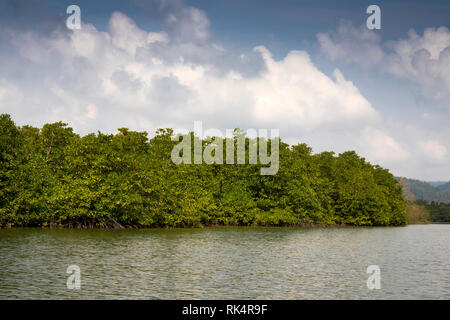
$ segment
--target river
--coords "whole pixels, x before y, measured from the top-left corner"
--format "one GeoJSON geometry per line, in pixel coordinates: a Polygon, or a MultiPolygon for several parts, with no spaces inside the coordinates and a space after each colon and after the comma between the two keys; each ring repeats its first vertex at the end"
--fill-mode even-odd
{"type": "Polygon", "coordinates": [[[0,299],[450,299],[450,224],[434,224],[384,228],[343,227],[335,228],[302,228],[216,227],[193,229],[95,230],[20,228],[0,230],[0,299]],[[80,289],[67,289],[68,265],[77,265],[80,271],[80,289]],[[367,284],[369,264],[379,266],[381,288],[369,290],[367,284]]]}

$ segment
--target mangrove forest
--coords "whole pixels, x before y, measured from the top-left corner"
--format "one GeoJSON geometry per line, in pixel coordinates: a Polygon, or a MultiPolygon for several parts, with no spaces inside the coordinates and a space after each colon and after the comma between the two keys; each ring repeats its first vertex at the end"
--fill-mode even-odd
{"type": "MultiPolygon", "coordinates": [[[[81,136],[63,122],[45,124],[41,129],[27,125],[17,126],[8,114],[1,114],[0,119],[0,225],[4,227],[17,226],[95,228],[192,227],[215,225],[307,226],[312,225],[395,226],[407,224],[406,205],[401,186],[388,170],[370,163],[351,150],[337,155],[332,152],[315,153],[305,144],[289,145],[279,140],[279,169],[274,175],[260,175],[263,163],[197,164],[173,163],[171,155],[177,143],[172,129],[158,129],[153,137],[149,138],[147,132],[137,132],[121,127],[116,134],[93,133],[81,136]]],[[[224,142],[236,146],[236,141],[243,137],[247,145],[254,142],[244,131],[236,129],[233,136],[224,142]]],[[[203,149],[212,144],[213,138],[205,138],[200,140],[203,149]]]]}

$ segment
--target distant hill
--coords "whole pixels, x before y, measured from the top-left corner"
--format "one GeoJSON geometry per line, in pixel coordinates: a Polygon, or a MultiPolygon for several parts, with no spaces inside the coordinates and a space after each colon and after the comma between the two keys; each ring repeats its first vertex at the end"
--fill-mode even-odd
{"type": "Polygon", "coordinates": [[[400,177],[396,177],[403,190],[403,194],[407,202],[406,208],[409,224],[434,222],[432,223],[450,223],[450,190],[448,189],[450,186],[450,182],[443,183],[437,186],[437,187],[423,181],[400,177]]]}
{"type": "Polygon", "coordinates": [[[415,195],[411,192],[409,185],[406,178],[399,177],[401,178],[397,178],[397,179],[402,187],[403,191],[403,194],[405,198],[408,202],[414,202],[416,199],[415,195]]]}
{"type": "Polygon", "coordinates": [[[447,183],[447,181],[426,181],[426,182],[435,187],[438,187],[439,186],[447,183]]]}
{"type": "Polygon", "coordinates": [[[442,191],[450,191],[450,181],[449,181],[445,183],[437,186],[438,189],[442,191]]]}
{"type": "Polygon", "coordinates": [[[424,200],[430,202],[450,203],[450,181],[446,183],[439,185],[436,187],[427,182],[402,177],[398,177],[399,183],[404,187],[406,182],[409,188],[405,189],[404,190],[405,197],[407,200],[414,201],[413,199],[418,200],[424,200]],[[414,196],[407,194],[406,193],[411,192],[414,196]]]}
{"type": "Polygon", "coordinates": [[[408,183],[405,178],[397,178],[399,183],[402,187],[404,196],[407,201],[406,208],[408,219],[408,224],[417,224],[430,223],[431,219],[429,212],[425,208],[425,204],[417,204],[415,195],[411,191],[408,183]]]}

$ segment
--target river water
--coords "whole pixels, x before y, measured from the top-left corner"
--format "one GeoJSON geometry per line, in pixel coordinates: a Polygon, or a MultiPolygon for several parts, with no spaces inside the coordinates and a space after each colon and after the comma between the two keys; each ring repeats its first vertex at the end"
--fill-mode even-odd
{"type": "Polygon", "coordinates": [[[96,230],[50,229],[26,228],[0,230],[0,299],[450,299],[450,225],[434,224],[384,228],[295,228],[217,227],[197,229],[96,230]],[[77,265],[80,270],[80,289],[67,289],[68,265],[77,265]],[[368,290],[368,265],[377,265],[380,270],[380,289],[368,290]]]}

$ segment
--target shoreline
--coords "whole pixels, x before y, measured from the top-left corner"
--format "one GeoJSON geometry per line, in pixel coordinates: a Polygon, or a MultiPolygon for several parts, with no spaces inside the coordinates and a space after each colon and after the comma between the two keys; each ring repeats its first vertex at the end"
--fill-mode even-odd
{"type": "Polygon", "coordinates": [[[111,227],[72,225],[73,226],[63,225],[41,226],[26,226],[4,225],[0,225],[0,229],[51,229],[92,230],[165,230],[188,229],[218,228],[297,228],[306,229],[329,228],[374,228],[387,227],[391,228],[398,227],[404,227],[412,225],[442,224],[438,222],[435,223],[410,224],[402,225],[381,226],[375,225],[360,225],[338,224],[316,224],[308,223],[284,225],[230,225],[214,224],[195,226],[179,226],[175,227],[163,226],[133,226],[111,227]]]}

